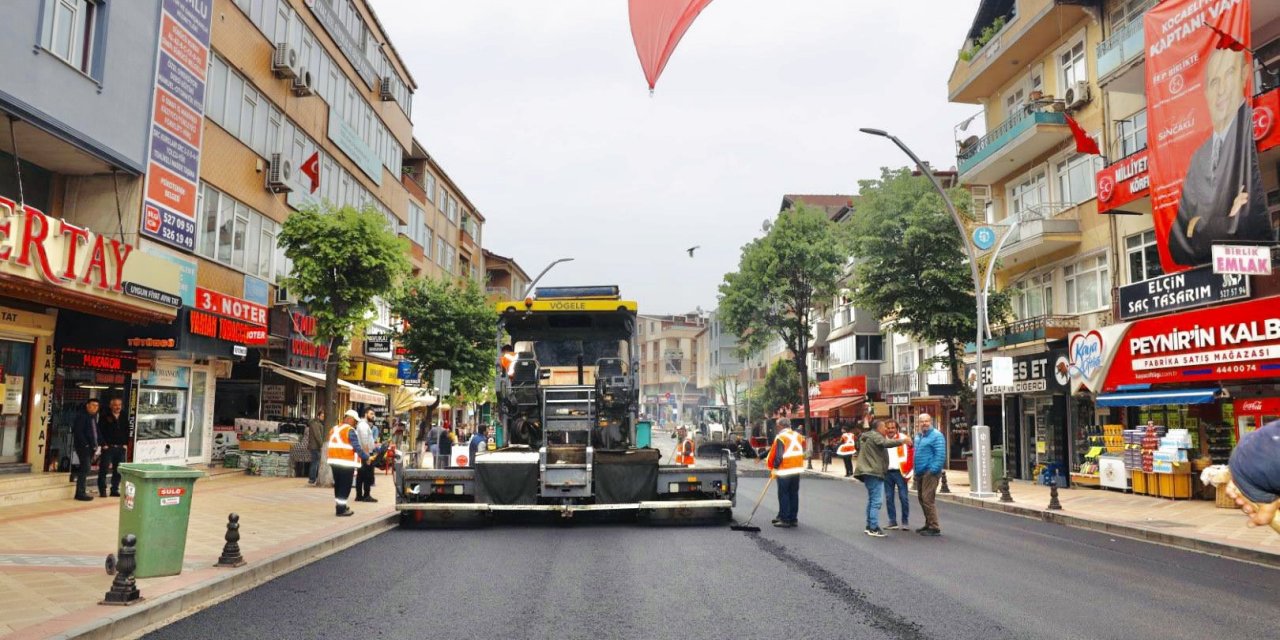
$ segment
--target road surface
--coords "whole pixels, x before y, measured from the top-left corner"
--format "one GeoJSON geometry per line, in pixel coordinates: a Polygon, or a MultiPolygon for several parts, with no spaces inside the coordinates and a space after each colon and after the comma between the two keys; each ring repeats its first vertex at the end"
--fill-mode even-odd
{"type": "MultiPolygon", "coordinates": [[[[627,525],[507,526],[467,530],[395,530],[282,577],[151,634],[149,638],[518,638],[847,638],[943,639],[1110,638],[1141,639],[1274,638],[1280,616],[1280,571],[1194,553],[952,504],[940,504],[944,536],[932,539],[901,531],[877,540],[862,534],[863,489],[859,483],[805,478],[802,484],[799,529],[777,529],[768,525],[777,501],[769,495],[758,519],[765,525],[759,534],[732,532],[726,527],[647,527],[627,525]]],[[[764,480],[745,477],[737,511],[742,519],[764,480]]]]}

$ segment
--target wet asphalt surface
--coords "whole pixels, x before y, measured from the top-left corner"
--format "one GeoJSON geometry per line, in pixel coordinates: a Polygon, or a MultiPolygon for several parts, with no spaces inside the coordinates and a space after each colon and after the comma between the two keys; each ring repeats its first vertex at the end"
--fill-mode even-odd
{"type": "MultiPolygon", "coordinates": [[[[1173,639],[1275,638],[1280,612],[1280,571],[1194,553],[952,504],[939,504],[944,535],[934,539],[896,530],[883,540],[862,534],[865,491],[860,483],[805,478],[802,482],[799,529],[777,529],[768,525],[777,508],[771,490],[757,518],[760,534],[733,532],[723,525],[674,527],[608,524],[549,525],[522,523],[463,530],[393,530],[152,633],[148,638],[679,638],[1002,639],[1006,638],[1173,639]]],[[[743,478],[736,513],[743,520],[762,486],[763,478],[743,478]]]]}

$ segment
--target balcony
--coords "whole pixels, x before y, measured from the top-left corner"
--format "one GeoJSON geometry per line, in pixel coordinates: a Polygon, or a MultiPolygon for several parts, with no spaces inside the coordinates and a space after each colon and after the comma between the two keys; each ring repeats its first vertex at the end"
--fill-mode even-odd
{"type": "Polygon", "coordinates": [[[511,288],[503,287],[490,286],[485,288],[486,296],[500,300],[512,300],[511,288]]]}
{"type": "Polygon", "coordinates": [[[904,394],[909,393],[915,396],[929,395],[929,385],[947,385],[951,383],[951,376],[949,370],[932,370],[905,372],[883,375],[879,379],[879,391],[886,394],[904,394]]]}
{"type": "Polygon", "coordinates": [[[966,141],[957,158],[961,182],[969,184],[995,185],[1012,171],[1050,150],[1071,136],[1064,114],[1056,111],[1018,110],[1009,118],[979,139],[966,141]]]}
{"type": "MultiPolygon", "coordinates": [[[[996,349],[1040,341],[1065,340],[1071,332],[1080,330],[1079,316],[1053,315],[1042,315],[994,326],[991,331],[992,338],[984,342],[984,350],[996,349]]],[[[973,343],[967,343],[966,353],[974,353],[973,343]]]]}
{"type": "MultiPolygon", "coordinates": [[[[1143,18],[1137,18],[1113,31],[1107,39],[1098,44],[1096,51],[1099,85],[1113,91],[1139,94],[1144,92],[1145,84],[1145,54],[1143,18]]],[[[1144,11],[1154,5],[1155,1],[1150,1],[1144,11]]]]}
{"type": "MultiPolygon", "coordinates": [[[[997,222],[998,233],[1003,233],[1011,224],[1017,226],[999,249],[999,258],[1006,261],[1011,265],[1017,265],[1025,261],[1043,257],[1063,249],[1078,245],[1081,241],[1081,227],[1080,223],[1081,209],[1086,206],[1055,203],[1046,203],[1029,208],[1020,213],[997,222]]],[[[1090,200],[1092,210],[1096,213],[1096,200],[1090,200]]],[[[994,247],[986,253],[998,248],[994,247]]]]}
{"type": "MultiPolygon", "coordinates": [[[[1071,31],[1088,16],[1088,7],[1080,6],[1080,0],[1016,0],[1009,3],[1007,24],[968,60],[957,60],[948,82],[949,102],[976,104],[995,94],[1017,76],[1025,73],[1029,63],[1043,57],[1064,34],[1071,31]]],[[[968,47],[973,44],[971,36],[964,45],[968,47]]],[[[983,25],[974,25],[980,29],[983,25]]]]}
{"type": "Polygon", "coordinates": [[[402,173],[401,179],[401,183],[410,194],[413,197],[421,203],[425,204],[427,197],[423,186],[417,182],[417,176],[410,173],[402,173]]]}

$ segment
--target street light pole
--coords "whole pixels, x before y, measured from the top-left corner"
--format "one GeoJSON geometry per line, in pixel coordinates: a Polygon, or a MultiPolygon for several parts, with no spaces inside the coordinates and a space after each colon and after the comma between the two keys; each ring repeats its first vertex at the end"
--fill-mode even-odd
{"type": "Polygon", "coordinates": [[[522,297],[524,298],[528,298],[534,290],[534,288],[538,281],[552,268],[558,264],[565,262],[573,261],[575,258],[560,258],[548,264],[528,286],[525,291],[522,297]]]}

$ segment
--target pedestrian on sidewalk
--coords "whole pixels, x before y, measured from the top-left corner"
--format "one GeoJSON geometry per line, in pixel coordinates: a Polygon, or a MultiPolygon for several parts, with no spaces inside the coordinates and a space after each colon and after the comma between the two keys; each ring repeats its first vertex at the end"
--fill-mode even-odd
{"type": "Polygon", "coordinates": [[[489,425],[482,423],[477,426],[475,433],[468,442],[469,466],[474,467],[478,453],[487,451],[488,435],[489,425]]]}
{"type": "MultiPolygon", "coordinates": [[[[908,480],[913,476],[913,448],[910,442],[887,450],[888,456],[888,465],[885,477],[885,497],[889,520],[888,530],[900,529],[909,532],[909,509],[908,480]],[[895,501],[901,505],[901,521],[897,516],[895,501]]],[[[899,424],[894,420],[887,420],[887,437],[896,440],[899,436],[899,424]]]]}
{"type": "Polygon", "coordinates": [[[324,445],[325,437],[325,428],[324,424],[325,414],[324,409],[319,409],[313,418],[308,422],[305,435],[305,441],[311,457],[309,464],[309,484],[313,485],[317,483],[319,465],[321,464],[321,451],[324,445]]]}
{"type": "Polygon", "coordinates": [[[936,506],[936,495],[943,471],[946,453],[946,444],[941,432],[933,427],[932,418],[928,413],[921,413],[917,420],[920,433],[915,444],[914,459],[915,470],[918,481],[918,497],[925,519],[925,525],[916,531],[924,536],[939,536],[940,532],[936,506]]]}
{"type": "Polygon", "coordinates": [[[112,397],[108,403],[108,412],[99,419],[98,442],[101,448],[97,485],[100,497],[108,497],[107,488],[108,469],[111,478],[110,489],[110,497],[118,497],[121,478],[118,466],[126,461],[126,450],[129,440],[129,427],[122,410],[123,402],[120,397],[112,397]]]}
{"type": "Polygon", "coordinates": [[[798,527],[799,487],[805,459],[805,437],[790,428],[790,420],[784,417],[777,420],[778,431],[766,459],[766,466],[772,471],[772,477],[776,478],[779,507],[778,516],[771,522],[775,527],[790,528],[798,527]]]}
{"type": "Polygon", "coordinates": [[[355,500],[362,502],[378,502],[369,494],[375,477],[372,458],[377,452],[379,431],[373,424],[376,419],[376,415],[373,410],[369,408],[366,412],[365,418],[358,420],[354,430],[361,450],[368,454],[362,458],[355,480],[356,496],[355,500]]]}
{"type": "Polygon", "coordinates": [[[348,499],[352,488],[354,475],[361,464],[369,459],[368,455],[361,447],[355,428],[360,419],[359,414],[349,409],[344,415],[343,420],[332,428],[327,442],[327,454],[334,480],[334,491],[336,507],[336,515],[340,517],[351,516],[353,512],[348,505],[348,499]]]}
{"type": "Polygon", "coordinates": [[[447,427],[443,427],[439,437],[438,447],[439,449],[439,455],[437,458],[437,468],[447,468],[452,466],[452,448],[458,442],[456,436],[452,430],[447,427]]]}
{"type": "Polygon", "coordinates": [[[73,446],[78,460],[78,466],[76,470],[76,489],[74,499],[81,501],[92,501],[93,497],[86,492],[87,475],[93,459],[99,451],[97,419],[98,421],[99,401],[95,398],[90,398],[84,403],[82,412],[77,415],[73,422],[72,429],[73,446]]]}
{"type": "Polygon", "coordinates": [[[1271,526],[1279,534],[1280,527],[1276,524],[1280,507],[1280,420],[1276,420],[1243,437],[1231,455],[1229,465],[1233,486],[1229,485],[1228,493],[1250,520],[1250,526],[1271,526]]]}
{"type": "Polygon", "coordinates": [[[854,432],[853,426],[849,424],[845,424],[837,447],[836,454],[843,459],[845,470],[844,477],[852,477],[854,470],[853,464],[855,456],[857,452],[857,436],[854,432]]]}
{"type": "Polygon", "coordinates": [[[835,452],[835,448],[831,440],[827,438],[824,442],[822,457],[822,463],[821,472],[827,472],[835,452]]]}
{"type": "Polygon", "coordinates": [[[439,442],[440,437],[444,430],[441,425],[435,424],[426,432],[426,440],[431,456],[432,468],[441,468],[439,442]]]}
{"type": "Polygon", "coordinates": [[[888,429],[886,420],[878,419],[872,421],[871,428],[863,433],[859,442],[859,452],[855,475],[866,487],[868,497],[866,511],[866,525],[864,533],[873,537],[886,537],[879,524],[879,512],[883,503],[885,475],[888,467],[888,449],[910,442],[910,438],[891,439],[887,437],[888,429]]]}

